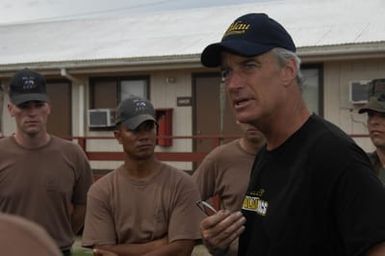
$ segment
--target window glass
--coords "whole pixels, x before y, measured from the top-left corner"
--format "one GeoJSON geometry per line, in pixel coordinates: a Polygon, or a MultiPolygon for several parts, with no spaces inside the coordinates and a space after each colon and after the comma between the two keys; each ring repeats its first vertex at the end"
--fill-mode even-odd
{"type": "Polygon", "coordinates": [[[90,109],[103,108],[116,108],[117,104],[119,104],[121,100],[130,96],[131,95],[140,96],[138,97],[148,98],[148,90],[149,82],[148,77],[136,77],[132,78],[126,77],[108,77],[106,78],[92,78],[91,81],[90,105],[90,109]]]}
{"type": "Polygon", "coordinates": [[[133,95],[144,98],[148,98],[147,91],[147,80],[143,79],[139,79],[137,80],[122,80],[120,83],[120,100],[122,100],[130,96],[131,95],[133,95]]]}
{"type": "Polygon", "coordinates": [[[316,113],[316,114],[320,114],[320,97],[319,92],[320,94],[319,75],[319,69],[317,68],[306,68],[301,70],[303,75],[304,81],[303,97],[310,111],[316,113]]]}

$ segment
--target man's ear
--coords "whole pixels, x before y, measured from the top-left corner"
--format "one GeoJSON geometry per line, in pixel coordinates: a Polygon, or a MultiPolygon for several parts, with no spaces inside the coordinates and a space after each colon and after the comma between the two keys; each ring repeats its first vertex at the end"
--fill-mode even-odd
{"type": "Polygon", "coordinates": [[[51,111],[51,106],[48,102],[47,104],[48,108],[48,114],[50,114],[52,110],[51,111]]]}
{"type": "Polygon", "coordinates": [[[281,78],[283,83],[285,87],[287,87],[291,85],[293,80],[295,80],[298,72],[296,63],[294,59],[295,58],[291,58],[282,69],[281,72],[281,78]]]}
{"type": "Polygon", "coordinates": [[[114,129],[114,136],[119,143],[120,144],[122,144],[121,136],[121,132],[119,127],[117,127],[115,131],[114,129]]]}
{"type": "Polygon", "coordinates": [[[13,105],[9,103],[8,102],[7,107],[9,112],[11,116],[12,117],[16,116],[14,114],[14,110],[13,112],[14,105],[13,105]]]}

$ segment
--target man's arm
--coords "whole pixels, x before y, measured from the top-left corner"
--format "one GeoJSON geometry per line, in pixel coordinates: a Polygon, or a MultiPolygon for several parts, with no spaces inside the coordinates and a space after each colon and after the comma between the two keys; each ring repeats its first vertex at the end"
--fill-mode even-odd
{"type": "Polygon", "coordinates": [[[95,245],[94,248],[109,251],[117,254],[120,256],[128,256],[147,255],[147,253],[157,250],[161,247],[167,245],[167,238],[164,238],[156,240],[145,243],[137,244],[129,244],[99,245],[95,245]]]}
{"type": "Polygon", "coordinates": [[[71,217],[71,224],[74,234],[78,234],[78,233],[81,229],[83,227],[86,210],[86,205],[74,205],[71,217]]]}
{"type": "Polygon", "coordinates": [[[167,256],[171,255],[178,256],[190,256],[196,241],[190,240],[180,240],[169,243],[164,239],[159,240],[155,240],[147,243],[139,244],[129,244],[107,245],[97,245],[94,247],[98,250],[100,249],[114,253],[120,256],[167,256]]]}
{"type": "Polygon", "coordinates": [[[170,255],[181,256],[190,256],[192,252],[195,242],[194,240],[177,240],[159,248],[144,255],[145,256],[166,256],[170,255]]]}

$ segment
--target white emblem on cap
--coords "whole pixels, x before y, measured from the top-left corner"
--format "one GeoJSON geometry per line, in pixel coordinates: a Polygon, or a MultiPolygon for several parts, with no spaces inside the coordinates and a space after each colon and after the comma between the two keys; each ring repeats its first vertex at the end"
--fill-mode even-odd
{"type": "Polygon", "coordinates": [[[32,89],[36,87],[35,82],[35,80],[33,78],[29,77],[23,77],[22,80],[23,80],[23,84],[22,88],[25,90],[32,89]]]}
{"type": "Polygon", "coordinates": [[[141,111],[146,109],[146,103],[142,101],[137,101],[135,105],[136,105],[136,109],[135,110],[136,112],[141,111]]]}

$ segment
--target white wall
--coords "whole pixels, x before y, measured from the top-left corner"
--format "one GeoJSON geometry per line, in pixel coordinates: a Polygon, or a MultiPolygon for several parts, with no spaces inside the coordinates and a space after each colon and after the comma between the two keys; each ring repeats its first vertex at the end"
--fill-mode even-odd
{"type": "MultiPolygon", "coordinates": [[[[358,109],[363,105],[354,105],[349,102],[349,82],[356,80],[369,80],[377,78],[385,78],[385,59],[379,59],[375,60],[362,60],[331,62],[324,63],[324,115],[326,119],[332,122],[344,130],[348,135],[368,135],[366,124],[367,114],[358,114],[358,109]]],[[[374,148],[368,136],[365,138],[353,138],[365,151],[373,151],[374,148]]]]}

